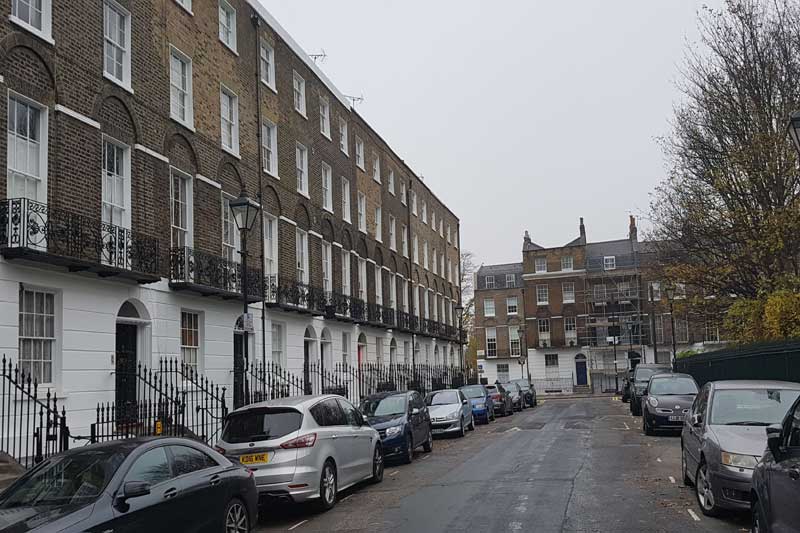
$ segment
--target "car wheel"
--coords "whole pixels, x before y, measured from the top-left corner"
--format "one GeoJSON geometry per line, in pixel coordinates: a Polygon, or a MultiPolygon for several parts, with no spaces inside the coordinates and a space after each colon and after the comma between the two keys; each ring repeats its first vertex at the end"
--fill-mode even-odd
{"type": "Polygon", "coordinates": [[[427,453],[428,453],[432,452],[433,444],[432,430],[429,428],[427,440],[426,441],[423,445],[423,450],[427,453]]]}
{"type": "Polygon", "coordinates": [[[465,435],[465,428],[464,424],[463,419],[460,419],[460,424],[458,436],[460,437],[464,437],[465,435]]]}
{"type": "Polygon", "coordinates": [[[250,531],[249,516],[246,508],[240,499],[233,499],[227,504],[225,512],[225,533],[247,533],[250,531]]]}
{"type": "Polygon", "coordinates": [[[648,436],[652,436],[654,434],[653,430],[648,423],[648,418],[646,413],[643,413],[642,418],[643,424],[643,430],[644,434],[648,436]]]}
{"type": "Polygon", "coordinates": [[[752,512],[751,533],[763,533],[767,532],[766,520],[764,518],[763,512],[759,503],[758,500],[754,500],[752,506],[752,512]]]}
{"type": "Polygon", "coordinates": [[[408,434],[405,439],[405,452],[403,457],[403,461],[405,464],[409,464],[413,461],[414,449],[412,439],[412,435],[408,434]]]}
{"type": "Polygon", "coordinates": [[[685,486],[691,486],[693,485],[690,478],[689,478],[687,465],[685,456],[685,452],[683,446],[681,446],[681,466],[682,472],[683,482],[685,486]]]}
{"type": "Polygon", "coordinates": [[[336,502],[338,494],[338,484],[336,468],[332,461],[328,460],[323,467],[320,480],[320,491],[319,506],[321,510],[325,511],[333,508],[336,502]]]}
{"type": "Polygon", "coordinates": [[[475,416],[471,417],[469,426],[468,427],[469,431],[474,431],[475,429],[475,422],[474,417],[475,416]]]}
{"type": "Polygon", "coordinates": [[[369,480],[373,483],[379,483],[383,480],[384,472],[384,464],[382,450],[380,446],[376,446],[374,450],[373,457],[372,476],[369,480]]]}
{"type": "Polygon", "coordinates": [[[720,509],[716,504],[711,483],[709,478],[707,465],[702,461],[696,475],[696,486],[695,490],[698,502],[701,510],[705,515],[713,517],[719,515],[720,509]]]}

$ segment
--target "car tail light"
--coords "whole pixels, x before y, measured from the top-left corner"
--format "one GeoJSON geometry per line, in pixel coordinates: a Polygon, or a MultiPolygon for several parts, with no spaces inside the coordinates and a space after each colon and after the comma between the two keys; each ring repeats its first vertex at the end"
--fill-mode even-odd
{"type": "Polygon", "coordinates": [[[493,400],[499,400],[501,399],[501,395],[499,394],[493,394],[492,397],[493,400]]]}
{"type": "Polygon", "coordinates": [[[226,453],[226,450],[223,448],[217,445],[213,446],[214,450],[223,455],[227,454],[226,453]]]}
{"type": "Polygon", "coordinates": [[[286,449],[292,449],[312,447],[315,443],[316,439],[316,433],[311,433],[296,438],[281,445],[281,448],[286,449]]]}

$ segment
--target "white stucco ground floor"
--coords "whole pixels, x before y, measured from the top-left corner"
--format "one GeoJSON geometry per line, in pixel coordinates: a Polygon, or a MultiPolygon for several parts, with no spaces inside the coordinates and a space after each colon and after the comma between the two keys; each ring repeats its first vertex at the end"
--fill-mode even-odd
{"type": "MultiPolygon", "coordinates": [[[[242,301],[171,289],[167,280],[141,285],[131,281],[34,265],[19,260],[9,261],[0,259],[0,358],[21,367],[40,383],[40,394],[47,390],[59,397],[59,405],[66,408],[70,430],[73,435],[86,435],[95,419],[98,404],[115,401],[118,374],[124,353],[131,354],[125,364],[155,367],[162,358],[173,358],[196,365],[197,370],[220,387],[225,387],[228,404],[232,406],[234,344],[237,335],[236,324],[242,313],[242,301]]],[[[263,306],[259,303],[250,305],[249,311],[253,316],[253,332],[248,334],[248,354],[251,363],[278,363],[289,372],[302,373],[304,362],[318,363],[322,360],[329,369],[336,363],[376,362],[458,364],[459,354],[457,343],[339,320],[330,320],[305,313],[263,306]]]]}

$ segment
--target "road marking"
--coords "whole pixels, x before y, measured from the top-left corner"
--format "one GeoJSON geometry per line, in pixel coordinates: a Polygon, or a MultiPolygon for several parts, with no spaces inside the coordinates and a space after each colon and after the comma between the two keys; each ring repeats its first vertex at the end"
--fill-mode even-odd
{"type": "Polygon", "coordinates": [[[700,519],[696,513],[691,509],[687,509],[688,513],[690,514],[694,521],[700,522],[700,519]]]}
{"type": "Polygon", "coordinates": [[[510,428],[503,432],[506,432],[504,433],[513,432],[517,432],[522,430],[518,427],[513,427],[511,428],[510,428]]]}
{"type": "Polygon", "coordinates": [[[520,522],[510,522],[509,525],[509,529],[513,531],[522,531],[524,525],[520,522]]]}
{"type": "Polygon", "coordinates": [[[307,522],[308,522],[308,520],[304,520],[288,528],[288,531],[291,531],[304,524],[307,522]]]}
{"type": "Polygon", "coordinates": [[[675,478],[671,476],[669,476],[669,479],[672,484],[675,484],[676,482],[675,478]]]}
{"type": "Polygon", "coordinates": [[[657,462],[661,463],[662,461],[660,457],[658,459],[657,457],[657,462]]]}
{"type": "Polygon", "coordinates": [[[395,470],[395,471],[389,473],[389,477],[394,476],[399,473],[399,470],[395,470]]]}

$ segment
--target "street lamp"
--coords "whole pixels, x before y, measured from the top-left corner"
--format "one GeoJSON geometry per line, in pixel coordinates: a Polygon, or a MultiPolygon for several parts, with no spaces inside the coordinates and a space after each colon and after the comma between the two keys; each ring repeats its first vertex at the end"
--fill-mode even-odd
{"type": "Polygon", "coordinates": [[[787,128],[789,134],[798,153],[800,153],[800,111],[795,111],[790,114],[788,123],[787,128]]]}
{"type": "Polygon", "coordinates": [[[260,209],[260,205],[248,196],[243,188],[238,198],[228,203],[241,237],[241,288],[243,304],[242,325],[242,351],[238,354],[234,350],[234,409],[244,405],[245,393],[244,376],[248,359],[248,340],[247,336],[248,318],[247,234],[252,230],[260,209]]]}
{"type": "Polygon", "coordinates": [[[675,295],[675,285],[671,283],[666,284],[664,289],[669,304],[670,316],[671,333],[672,355],[672,363],[673,369],[675,368],[676,352],[675,323],[673,302],[675,295]]]}
{"type": "Polygon", "coordinates": [[[463,314],[464,308],[461,304],[457,304],[454,309],[458,316],[458,333],[457,331],[459,346],[459,352],[460,364],[462,371],[466,365],[465,364],[463,350],[463,340],[462,336],[463,318],[463,314]]]}

